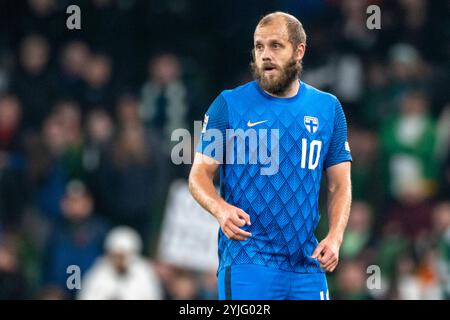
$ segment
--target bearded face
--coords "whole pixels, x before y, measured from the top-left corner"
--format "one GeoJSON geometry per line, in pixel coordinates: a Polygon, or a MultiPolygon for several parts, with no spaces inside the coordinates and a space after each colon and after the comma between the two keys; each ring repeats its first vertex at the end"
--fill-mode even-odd
{"type": "Polygon", "coordinates": [[[293,53],[288,61],[281,66],[270,61],[263,61],[259,64],[255,62],[254,58],[250,65],[253,77],[258,83],[262,89],[269,93],[277,96],[281,96],[288,90],[292,83],[294,81],[298,79],[301,73],[302,67],[301,61],[297,61],[294,56],[293,53]]]}
{"type": "Polygon", "coordinates": [[[254,46],[252,52],[252,61],[250,65],[253,76],[263,90],[272,95],[282,97],[288,93],[292,86],[299,79],[302,68],[302,61],[305,51],[305,42],[301,42],[295,35],[295,33],[289,31],[286,21],[283,17],[278,17],[256,27],[254,35],[254,46]]]}

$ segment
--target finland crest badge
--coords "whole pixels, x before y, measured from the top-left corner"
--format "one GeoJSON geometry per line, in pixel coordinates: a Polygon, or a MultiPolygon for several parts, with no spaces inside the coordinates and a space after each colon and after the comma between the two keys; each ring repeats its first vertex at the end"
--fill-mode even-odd
{"type": "Polygon", "coordinates": [[[304,116],[304,124],[309,133],[316,133],[316,130],[317,132],[319,126],[319,122],[317,118],[316,117],[308,116],[304,116]]]}

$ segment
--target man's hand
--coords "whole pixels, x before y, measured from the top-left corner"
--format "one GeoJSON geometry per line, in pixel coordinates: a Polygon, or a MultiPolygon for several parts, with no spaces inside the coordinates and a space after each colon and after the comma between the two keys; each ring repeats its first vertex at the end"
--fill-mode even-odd
{"type": "Polygon", "coordinates": [[[212,214],[219,222],[222,231],[230,240],[246,240],[252,234],[241,229],[246,224],[250,225],[250,216],[241,209],[226,203],[223,198],[218,195],[215,189],[213,182],[214,174],[218,170],[220,163],[214,159],[197,152],[194,159],[194,163],[191,169],[189,180],[189,189],[194,198],[201,206],[212,214]]]}
{"type": "Polygon", "coordinates": [[[339,259],[339,249],[342,241],[336,237],[334,237],[329,235],[320,242],[314,251],[311,257],[312,259],[318,258],[319,263],[321,268],[328,272],[332,272],[336,267],[338,263],[339,259]]]}
{"type": "Polygon", "coordinates": [[[223,232],[229,239],[234,240],[246,240],[252,234],[241,229],[245,224],[251,225],[250,216],[241,209],[236,207],[229,204],[225,204],[220,210],[217,214],[217,219],[223,232]]]}

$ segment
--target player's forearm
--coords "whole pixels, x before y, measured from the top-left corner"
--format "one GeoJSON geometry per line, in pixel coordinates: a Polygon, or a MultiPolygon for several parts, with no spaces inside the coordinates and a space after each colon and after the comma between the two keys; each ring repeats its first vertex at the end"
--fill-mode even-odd
{"type": "Polygon", "coordinates": [[[351,184],[350,179],[341,184],[329,188],[328,199],[329,232],[328,235],[336,239],[340,242],[341,244],[350,213],[351,201],[351,184]]]}
{"type": "Polygon", "coordinates": [[[213,183],[213,177],[195,171],[191,171],[189,178],[189,189],[192,195],[197,202],[206,210],[211,213],[214,217],[218,218],[218,214],[220,206],[224,205],[225,201],[217,193],[213,183]]]}

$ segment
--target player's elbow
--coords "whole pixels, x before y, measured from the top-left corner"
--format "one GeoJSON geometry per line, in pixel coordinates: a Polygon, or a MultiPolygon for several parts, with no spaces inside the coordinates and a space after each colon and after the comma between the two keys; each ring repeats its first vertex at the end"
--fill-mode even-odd
{"type": "Polygon", "coordinates": [[[330,193],[341,192],[345,192],[351,189],[351,179],[350,162],[345,162],[328,168],[327,173],[327,188],[330,193]]]}
{"type": "Polygon", "coordinates": [[[194,164],[191,169],[189,174],[188,181],[188,186],[189,192],[193,195],[194,195],[196,188],[197,185],[198,187],[199,181],[199,175],[201,175],[201,174],[197,165],[194,164]]]}
{"type": "Polygon", "coordinates": [[[329,183],[328,185],[328,189],[329,193],[351,193],[351,180],[349,179],[342,179],[338,181],[333,181],[333,183],[329,183]]]}
{"type": "Polygon", "coordinates": [[[190,193],[193,194],[196,183],[195,180],[196,180],[195,175],[193,168],[192,167],[188,178],[188,188],[190,193]]]}

